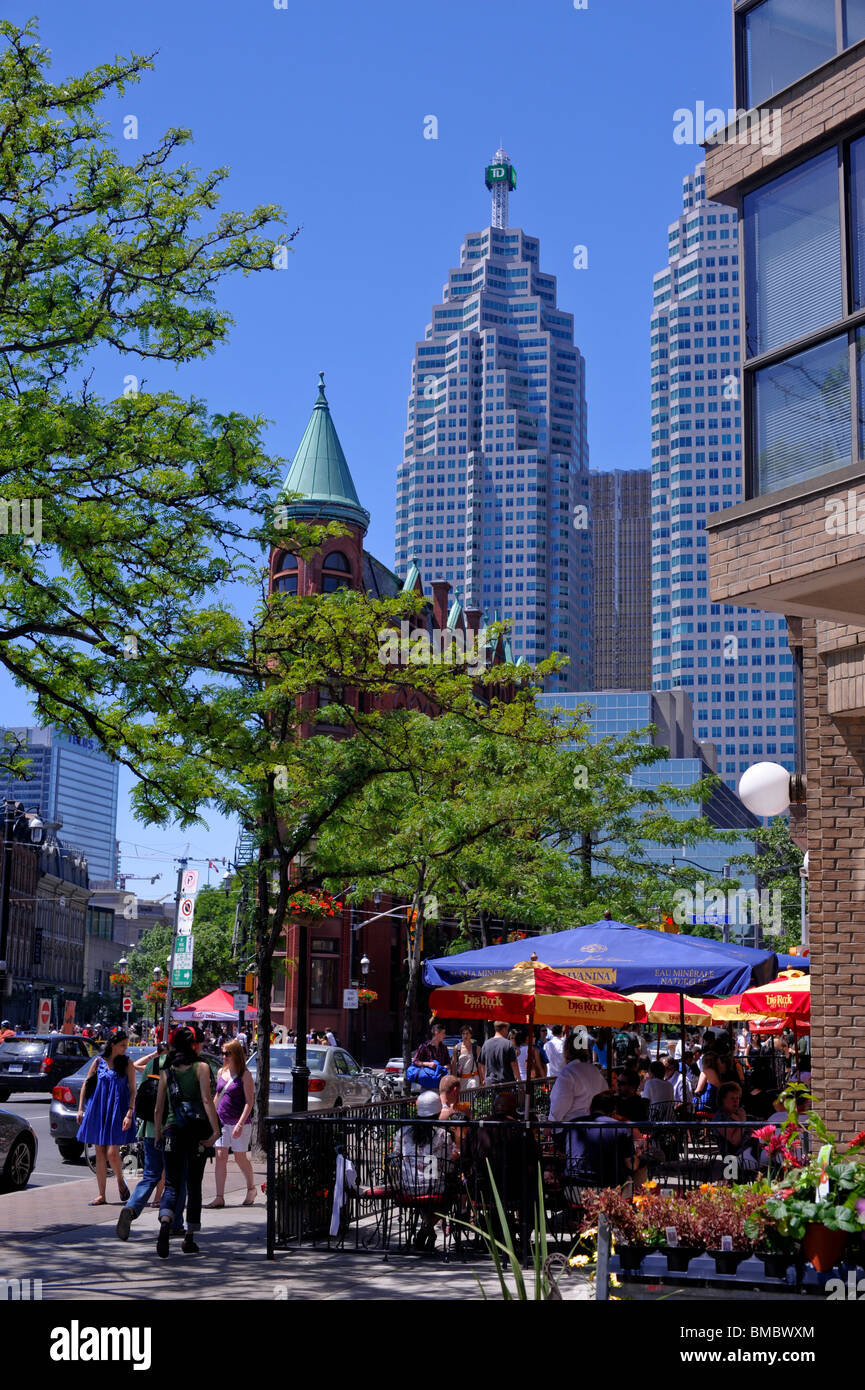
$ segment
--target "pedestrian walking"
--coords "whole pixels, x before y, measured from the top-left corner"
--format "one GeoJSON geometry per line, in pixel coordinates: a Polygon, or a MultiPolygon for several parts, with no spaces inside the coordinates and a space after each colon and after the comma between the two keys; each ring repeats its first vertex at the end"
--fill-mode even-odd
{"type": "MultiPolygon", "coordinates": [[[[118,1238],[126,1241],[129,1237],[132,1222],[140,1216],[153,1192],[160,1198],[164,1174],[164,1151],[155,1142],[155,1114],[159,1075],[165,1064],[168,1049],[164,1045],[160,1050],[136,1065],[136,1071],[143,1066],[143,1074],[140,1079],[136,1107],[138,1126],[138,1140],[143,1146],[144,1159],[142,1176],[120,1213],[116,1228],[118,1238]]],[[[171,1236],[184,1235],[182,1214],[186,1196],[185,1177],[178,1194],[176,1219],[171,1231],[171,1236]]]]}
{"type": "Polygon", "coordinates": [[[126,1054],[128,1042],[126,1033],[121,1029],[110,1038],[100,1055],[93,1059],[79,1097],[77,1139],[81,1142],[95,1144],[98,1196],[89,1204],[94,1206],[106,1204],[107,1167],[109,1162],[116,1176],[121,1200],[127,1201],[130,1194],[123,1176],[118,1146],[131,1137],[135,1090],[135,1072],[133,1064],[126,1054]]]}
{"type": "Polygon", "coordinates": [[[155,1138],[157,1145],[164,1144],[166,1178],[159,1215],[160,1227],[156,1252],[162,1258],[168,1258],[171,1227],[179,1216],[182,1184],[185,1177],[187,1193],[186,1234],[183,1244],[183,1253],[199,1253],[193,1234],[200,1228],[202,1199],[201,1190],[204,1167],[201,1151],[211,1147],[222,1131],[211,1097],[211,1078],[209,1065],[197,1057],[201,1042],[190,1027],[181,1027],[176,1030],[166,1064],[160,1074],[155,1113],[155,1138]],[[167,1118],[162,1123],[167,1104],[167,1118]]]}
{"type": "Polygon", "coordinates": [[[222,1052],[224,1063],[217,1076],[216,1108],[221,1127],[221,1134],[215,1145],[216,1161],[215,1179],[217,1195],[208,1208],[221,1208],[225,1206],[224,1196],[229,1154],[233,1153],[247,1186],[246,1198],[241,1205],[252,1206],[256,1196],[255,1180],[248,1152],[252,1127],[251,1120],[254,1103],[254,1083],[246,1064],[244,1048],[238,1039],[225,1043],[222,1052]]]}

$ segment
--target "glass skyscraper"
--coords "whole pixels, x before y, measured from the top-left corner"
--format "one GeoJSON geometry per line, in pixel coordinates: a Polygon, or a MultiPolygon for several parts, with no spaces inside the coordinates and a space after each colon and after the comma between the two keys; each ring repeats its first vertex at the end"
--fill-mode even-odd
{"type": "Polygon", "coordinates": [[[783,617],[740,606],[713,604],[709,598],[705,517],[742,500],[742,413],[739,366],[743,339],[739,313],[739,266],[737,213],[731,208],[705,200],[705,164],[683,180],[683,212],[668,229],[668,265],[655,275],[651,335],[652,431],[652,683],[655,691],[683,687],[693,700],[696,739],[716,744],[719,775],[734,789],[743,770],[760,759],[772,759],[793,770],[796,751],[796,709],[794,668],[783,617]]]}
{"type": "Polygon", "coordinates": [[[87,857],[89,884],[109,882],[113,885],[117,870],[116,828],[119,775],[119,764],[111,760],[94,739],[70,736],[50,726],[0,729],[0,738],[6,737],[6,749],[19,746],[22,755],[31,760],[25,776],[14,779],[0,773],[0,797],[18,800],[28,809],[37,809],[46,823],[61,823],[57,835],[64,846],[82,851],[87,857]]]}
{"type": "Polygon", "coordinates": [[[513,657],[535,662],[555,650],[568,655],[571,664],[555,686],[588,687],[592,684],[592,612],[590,514],[584,359],[574,343],[573,317],[556,306],[556,278],[539,270],[539,240],[508,226],[508,196],[517,179],[505,151],[499,150],[485,173],[493,198],[491,226],[467,237],[413,361],[403,462],[398,467],[395,569],[403,576],[414,559],[426,578],[449,580],[465,608],[512,621],[513,657]]]}

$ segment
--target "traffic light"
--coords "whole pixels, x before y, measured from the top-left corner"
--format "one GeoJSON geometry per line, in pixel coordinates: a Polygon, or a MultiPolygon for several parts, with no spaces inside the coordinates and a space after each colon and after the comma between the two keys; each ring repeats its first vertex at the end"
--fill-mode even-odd
{"type": "Polygon", "coordinates": [[[251,996],[254,994],[255,977],[254,973],[250,972],[245,975],[244,980],[244,992],[251,996]]]}

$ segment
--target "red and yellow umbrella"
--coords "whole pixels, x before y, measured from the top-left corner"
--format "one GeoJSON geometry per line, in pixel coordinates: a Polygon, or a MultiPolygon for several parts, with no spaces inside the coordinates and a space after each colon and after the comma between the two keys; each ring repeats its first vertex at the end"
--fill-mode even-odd
{"type": "Polygon", "coordinates": [[[764,986],[750,989],[741,996],[742,1007],[752,1013],[761,1016],[765,1015],[786,1017],[797,1021],[810,1018],[810,975],[792,971],[784,973],[764,986]]]}
{"type": "Polygon", "coordinates": [[[635,1000],[559,973],[535,960],[521,963],[502,973],[433,989],[430,998],[431,1011],[441,1017],[489,1019],[528,1025],[535,1023],[555,1024],[592,1023],[602,1026],[643,1021],[646,1014],[641,1004],[635,1000]]]}
{"type": "MultiPolygon", "coordinates": [[[[680,998],[679,993],[659,992],[646,993],[638,991],[628,997],[643,1004],[648,1022],[678,1027],[681,1023],[680,998]]],[[[712,1003],[686,995],[682,997],[684,1007],[684,1022],[690,1026],[708,1026],[712,1019],[712,1003]]]]}

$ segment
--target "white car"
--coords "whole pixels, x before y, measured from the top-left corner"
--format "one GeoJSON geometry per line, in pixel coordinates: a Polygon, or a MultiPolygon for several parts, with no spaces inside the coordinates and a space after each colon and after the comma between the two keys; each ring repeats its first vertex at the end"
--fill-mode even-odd
{"type": "MultiPolygon", "coordinates": [[[[307,1045],[307,1066],[310,1072],[308,1102],[309,1109],[329,1109],[367,1104],[372,1098],[373,1086],[368,1076],[364,1074],[356,1061],[342,1048],[307,1045]]],[[[296,1063],[296,1048],[292,1046],[271,1045],[270,1053],[269,1115],[276,1118],[292,1114],[293,1080],[292,1071],[296,1063]]],[[[250,1057],[248,1065],[253,1078],[257,1082],[258,1052],[250,1057]]]]}
{"type": "Polygon", "coordinates": [[[38,1145],[35,1133],[27,1119],[4,1108],[0,1108],[0,1187],[4,1190],[20,1190],[26,1187],[35,1166],[38,1145]]]}

